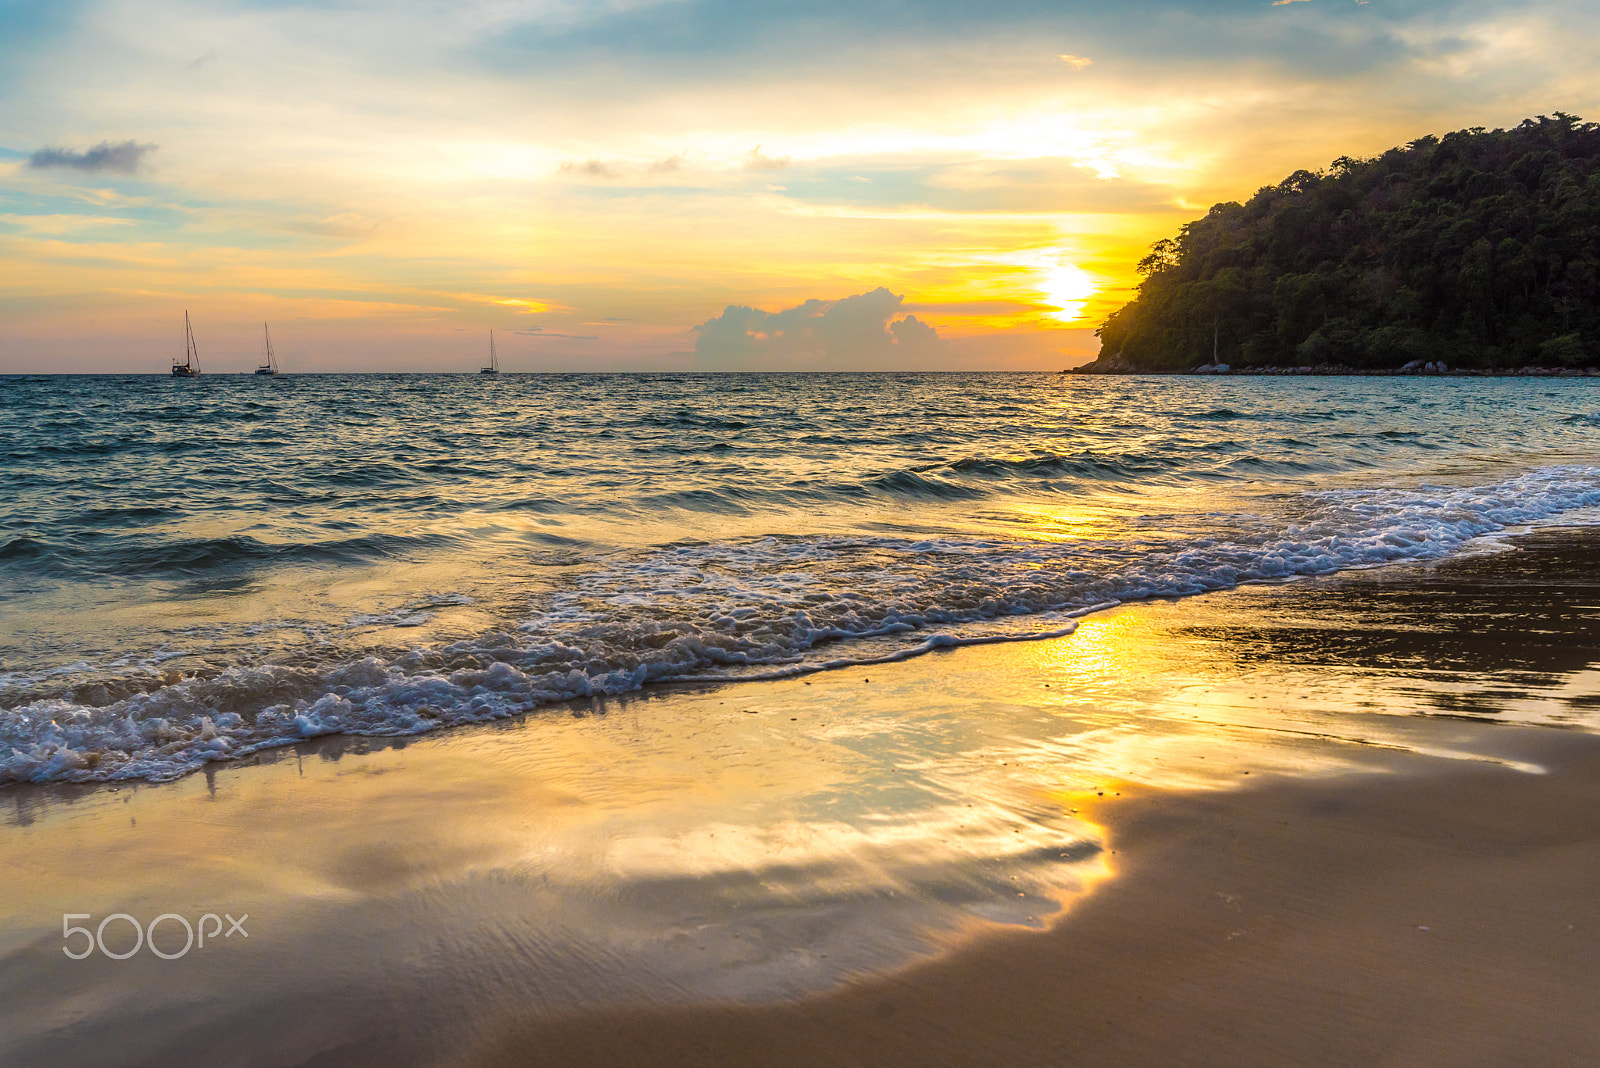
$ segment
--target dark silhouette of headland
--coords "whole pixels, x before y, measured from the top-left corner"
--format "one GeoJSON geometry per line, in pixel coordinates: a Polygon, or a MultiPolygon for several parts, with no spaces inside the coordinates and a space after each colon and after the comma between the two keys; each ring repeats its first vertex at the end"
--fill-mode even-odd
{"type": "Polygon", "coordinates": [[[1075,373],[1595,374],[1600,360],[1600,126],[1557,111],[1506,130],[1476,128],[1423,137],[1371,159],[1338,158],[1325,173],[1300,170],[1242,203],[1225,202],[1156,244],[1137,268],[1144,277],[1135,299],[1111,315],[1100,328],[1101,355],[1075,373]]]}

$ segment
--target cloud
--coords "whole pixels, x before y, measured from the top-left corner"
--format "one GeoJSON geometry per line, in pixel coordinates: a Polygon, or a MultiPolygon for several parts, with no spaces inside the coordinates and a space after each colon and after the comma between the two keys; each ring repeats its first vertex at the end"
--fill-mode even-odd
{"type": "Polygon", "coordinates": [[[591,177],[611,178],[618,176],[618,170],[613,166],[597,158],[592,158],[580,163],[571,161],[562,163],[559,170],[564,173],[576,172],[591,177]]]}
{"type": "MultiPolygon", "coordinates": [[[[1086,57],[1070,54],[1062,54],[1057,57],[1075,70],[1080,70],[1093,64],[1093,60],[1086,57]]],[[[1291,2],[1291,0],[1282,0],[1282,2],[1291,2]]]]}
{"type": "Polygon", "coordinates": [[[616,159],[609,160],[593,157],[583,161],[570,160],[559,164],[559,173],[606,179],[635,179],[641,177],[675,174],[683,170],[688,160],[687,152],[681,152],[649,163],[616,159]]]}
{"type": "Polygon", "coordinates": [[[941,355],[944,345],[934,328],[911,314],[896,318],[902,311],[903,297],[882,287],[838,300],[811,299],[783,311],[769,312],[748,306],[730,305],[720,315],[695,327],[696,365],[708,368],[751,368],[755,367],[853,369],[922,366],[941,355]]]}
{"type": "Polygon", "coordinates": [[[57,147],[47,147],[37,150],[29,157],[28,166],[35,169],[62,168],[92,173],[108,172],[126,174],[133,174],[139,171],[146,156],[157,149],[157,145],[128,141],[116,143],[105,141],[83,152],[57,147]]]}
{"type": "Polygon", "coordinates": [[[1354,85],[1378,71],[1407,75],[1409,32],[1418,27],[1501,22],[1513,12],[1564,24],[1580,42],[1594,3],[1577,0],[1401,0],[1388,4],[1291,2],[1294,17],[1266,10],[1273,0],[1132,0],[1116,5],[1097,0],[1000,0],[978,5],[965,0],[919,0],[910,19],[904,0],[817,0],[803,5],[770,0],[674,0],[640,4],[587,3],[582,17],[557,23],[538,15],[510,16],[473,44],[473,59],[512,77],[535,68],[601,99],[632,103],[639,84],[649,84],[652,95],[670,93],[676,86],[739,83],[738,100],[755,86],[790,88],[808,78],[858,89],[860,96],[890,85],[926,97],[929,64],[937,64],[954,87],[1002,84],[1008,75],[1023,85],[1047,69],[1055,80],[1061,64],[1093,56],[1096,64],[1114,62],[1106,76],[1149,81],[1149,72],[1199,74],[1209,83],[1239,74],[1230,65],[1247,62],[1252,77],[1271,72],[1300,84],[1315,78],[1354,85]],[[1069,42],[1083,51],[1057,55],[1039,50],[1039,41],[1069,42]],[[615,76],[624,67],[630,79],[615,76]]]}
{"type": "Polygon", "coordinates": [[[887,160],[869,174],[824,165],[810,168],[805,178],[795,178],[783,194],[789,202],[894,210],[910,208],[957,212],[1141,212],[1170,210],[1174,187],[1141,175],[1137,166],[1124,163],[1112,149],[1101,158],[1082,161],[1072,157],[887,160]]]}
{"type": "Polygon", "coordinates": [[[757,170],[775,170],[787,167],[791,161],[790,156],[774,157],[766,155],[761,152],[761,146],[757,144],[744,158],[744,165],[746,169],[757,170]]]}
{"type": "Polygon", "coordinates": [[[1003,299],[983,300],[908,303],[902,306],[904,310],[934,312],[946,315],[994,316],[1016,316],[1036,313],[1047,310],[1051,307],[1030,301],[1003,299]]]}
{"type": "Polygon", "coordinates": [[[540,327],[533,327],[528,329],[517,329],[509,332],[517,335],[545,339],[554,339],[574,341],[597,341],[601,339],[596,335],[576,335],[546,331],[540,327]]]}
{"type": "Polygon", "coordinates": [[[83,231],[117,226],[126,227],[139,225],[138,220],[107,215],[59,214],[0,214],[0,224],[13,226],[26,233],[53,236],[62,236],[83,231]]]}

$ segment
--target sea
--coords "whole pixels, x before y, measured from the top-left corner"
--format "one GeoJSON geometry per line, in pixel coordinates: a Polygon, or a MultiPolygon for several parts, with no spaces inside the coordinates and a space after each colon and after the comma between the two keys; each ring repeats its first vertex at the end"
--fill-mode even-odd
{"type": "Polygon", "coordinates": [[[1493,550],[1508,534],[1542,524],[1588,524],[1600,517],[1600,382],[1591,379],[1093,377],[1019,373],[839,374],[504,374],[498,375],[0,376],[0,782],[161,781],[320,735],[403,736],[516,717],[559,715],[585,701],[652,688],[788,677],[917,656],[939,648],[1068,634],[1086,614],[1117,604],[1493,550]]]}

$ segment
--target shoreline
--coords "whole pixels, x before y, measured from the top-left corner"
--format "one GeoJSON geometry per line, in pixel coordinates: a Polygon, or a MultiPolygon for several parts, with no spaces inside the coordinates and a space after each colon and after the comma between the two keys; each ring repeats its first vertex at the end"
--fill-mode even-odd
{"type": "Polygon", "coordinates": [[[12,787],[0,847],[0,1058],[10,1063],[489,1064],[1312,1063],[1430,1060],[1425,1042],[1460,1041],[1435,1063],[1506,1063],[1513,1044],[1557,1065],[1594,1036],[1572,1001],[1600,984],[1590,875],[1600,861],[1600,744],[1592,682],[1600,587],[1591,570],[1600,529],[1526,532],[1500,552],[1129,605],[1085,619],[1072,636],[972,648],[810,677],[595,701],[511,722],[398,739],[326,739],[160,785],[12,787]],[[251,941],[187,959],[70,962],[61,957],[61,914],[203,912],[250,913],[251,941]],[[1513,1017],[1490,1013],[1497,981],[1513,1017]]]}
{"type": "MultiPolygon", "coordinates": [[[[1475,740],[1501,763],[1436,759],[1452,753],[1427,748],[1373,753],[1370,765],[1327,776],[1275,776],[1238,789],[1133,788],[1127,796],[1084,800],[1103,828],[1113,873],[1059,915],[1045,934],[1000,930],[892,974],[859,977],[841,989],[778,1005],[631,1008],[515,1022],[454,1064],[476,1068],[516,1065],[907,1065],[1000,1063],[1126,1066],[1422,1064],[1590,1065],[1600,1040],[1591,994],[1600,984],[1600,903],[1592,889],[1600,863],[1600,738],[1591,732],[1501,723],[1475,740]]],[[[1337,583],[1369,624],[1416,600],[1375,642],[1384,661],[1405,624],[1438,612],[1460,615],[1454,642],[1437,642],[1435,667],[1451,667],[1468,657],[1481,689],[1440,686],[1441,717],[1472,727],[1515,709],[1518,694],[1492,675],[1554,672],[1569,679],[1575,702],[1592,703],[1592,653],[1550,656],[1560,641],[1530,636],[1516,648],[1502,618],[1472,634],[1473,600],[1498,603],[1510,617],[1546,604],[1543,634],[1592,635],[1600,626],[1584,561],[1600,537],[1582,529],[1534,532],[1513,540],[1513,555],[1494,554],[1401,576],[1370,573],[1337,583]]],[[[1291,614],[1280,626],[1340,649],[1349,629],[1319,627],[1291,614]]],[[[1290,639],[1284,648],[1295,657],[1316,648],[1290,639]]]]}
{"type": "Polygon", "coordinates": [[[1431,378],[1600,378],[1600,369],[1529,367],[1510,369],[1461,369],[1431,370],[1419,368],[1356,368],[1347,366],[1239,367],[1223,364],[1216,368],[1206,365],[1185,370],[1157,370],[1126,367],[1098,367],[1093,362],[1061,370],[1058,374],[1122,376],[1264,377],[1408,377],[1431,378]]]}

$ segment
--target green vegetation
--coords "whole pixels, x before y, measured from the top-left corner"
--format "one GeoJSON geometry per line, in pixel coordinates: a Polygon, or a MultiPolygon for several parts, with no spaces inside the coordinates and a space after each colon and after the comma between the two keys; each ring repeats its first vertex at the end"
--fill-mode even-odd
{"type": "Polygon", "coordinates": [[[1301,170],[1244,203],[1222,203],[1156,246],[1138,268],[1146,276],[1135,300],[1111,315],[1101,328],[1100,368],[1177,371],[1219,359],[1237,367],[1341,365],[1357,368],[1393,368],[1414,360],[1444,361],[1453,367],[1583,366],[1600,362],[1600,126],[1559,112],[1506,130],[1473,129],[1419,139],[1369,160],[1338,158],[1325,174],[1301,170]]]}

